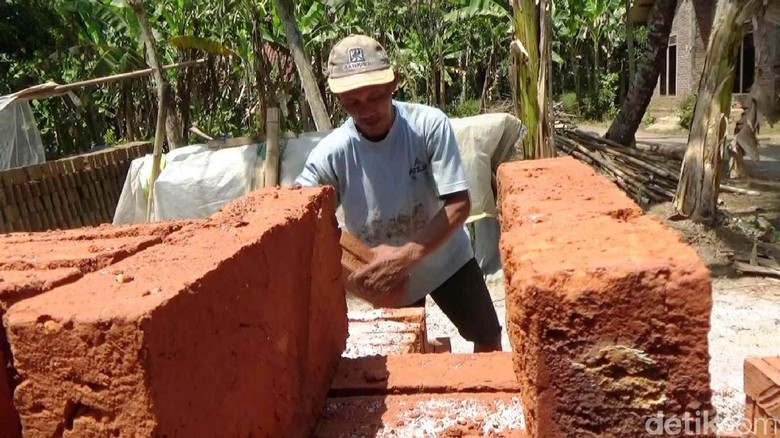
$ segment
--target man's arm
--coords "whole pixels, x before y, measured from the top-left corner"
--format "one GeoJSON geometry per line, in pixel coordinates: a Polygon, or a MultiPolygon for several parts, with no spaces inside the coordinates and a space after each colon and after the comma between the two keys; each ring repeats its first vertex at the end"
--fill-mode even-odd
{"type": "Polygon", "coordinates": [[[404,251],[412,264],[416,263],[439,248],[454,232],[462,227],[469,215],[471,208],[469,193],[465,190],[444,196],[445,205],[424,228],[416,233],[412,240],[402,246],[402,251],[404,251]]]}

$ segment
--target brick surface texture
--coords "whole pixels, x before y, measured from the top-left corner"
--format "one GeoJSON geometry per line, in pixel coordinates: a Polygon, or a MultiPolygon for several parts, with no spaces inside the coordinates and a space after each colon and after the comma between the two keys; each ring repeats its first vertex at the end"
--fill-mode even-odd
{"type": "Polygon", "coordinates": [[[586,165],[570,157],[502,164],[498,172],[499,196],[503,231],[500,245],[507,291],[507,326],[514,353],[514,367],[521,389],[529,436],[543,438],[572,437],[646,437],[645,420],[659,413],[682,418],[684,413],[711,411],[708,344],[709,319],[712,304],[710,274],[693,248],[683,243],[678,235],[659,222],[641,214],[640,209],[615,186],[606,182],[586,165]]]}
{"type": "MultiPolygon", "coordinates": [[[[4,301],[4,328],[13,365],[8,381],[25,437],[62,436],[308,436],[322,406],[347,338],[346,304],[341,276],[339,234],[335,220],[335,194],[329,188],[294,190],[259,190],[234,202],[207,220],[135,226],[125,236],[106,229],[9,237],[8,245],[29,240],[30,257],[18,252],[0,261],[0,276],[13,276],[15,286],[0,290],[0,298],[11,295],[16,299],[4,301]]],[[[0,414],[3,410],[7,399],[0,398],[0,414]]]]}
{"type": "Polygon", "coordinates": [[[408,354],[384,356],[371,356],[342,360],[329,397],[312,437],[472,437],[483,436],[517,438],[526,437],[520,413],[519,386],[513,372],[512,354],[504,352],[476,354],[408,354]]]}

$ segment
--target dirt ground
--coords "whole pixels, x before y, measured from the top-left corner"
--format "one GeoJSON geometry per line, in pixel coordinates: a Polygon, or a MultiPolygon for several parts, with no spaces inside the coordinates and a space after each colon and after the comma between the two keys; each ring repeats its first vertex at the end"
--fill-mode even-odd
{"type": "MultiPolygon", "coordinates": [[[[721,194],[721,209],[731,217],[731,221],[714,228],[709,228],[686,221],[672,221],[673,207],[671,203],[658,204],[648,209],[647,213],[658,217],[670,227],[678,231],[685,240],[696,249],[712,273],[713,304],[709,341],[711,358],[710,371],[714,405],[718,412],[718,422],[720,431],[729,431],[743,427],[745,396],[743,392],[743,364],[746,357],[780,355],[780,278],[738,274],[732,266],[732,255],[750,252],[753,240],[733,223],[737,219],[749,221],[758,215],[768,219],[776,230],[780,230],[780,133],[761,136],[763,148],[761,161],[757,163],[746,162],[746,167],[753,177],[738,181],[724,181],[730,185],[762,192],[759,196],[727,193],[721,194]]],[[[473,346],[459,335],[456,329],[431,299],[427,301],[427,321],[429,337],[449,336],[451,340],[453,353],[470,353],[473,346]]],[[[679,132],[662,133],[650,131],[639,131],[638,142],[684,148],[688,139],[679,132]]],[[[504,288],[502,274],[486,279],[500,320],[505,322],[504,288]]],[[[780,244],[767,244],[763,246],[780,261],[780,244]]],[[[506,351],[511,351],[511,345],[505,330],[502,344],[506,351]]],[[[598,132],[604,130],[600,125],[589,128],[598,132]]],[[[351,308],[360,304],[351,303],[351,308]]]]}

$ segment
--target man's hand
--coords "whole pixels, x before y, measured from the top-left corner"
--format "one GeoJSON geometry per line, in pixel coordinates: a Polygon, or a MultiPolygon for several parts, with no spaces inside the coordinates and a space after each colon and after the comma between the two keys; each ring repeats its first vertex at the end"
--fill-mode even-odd
{"type": "Polygon", "coordinates": [[[350,281],[361,290],[374,294],[396,294],[404,291],[410,270],[419,259],[419,254],[414,245],[410,244],[399,247],[381,245],[372,249],[375,256],[372,262],[351,276],[350,281]]]}

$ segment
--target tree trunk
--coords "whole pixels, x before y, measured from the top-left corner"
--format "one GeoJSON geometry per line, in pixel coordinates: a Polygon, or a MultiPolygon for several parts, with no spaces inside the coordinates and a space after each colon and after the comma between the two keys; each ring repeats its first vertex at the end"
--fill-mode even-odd
{"type": "Polygon", "coordinates": [[[492,67],[494,62],[494,51],[491,47],[490,53],[485,71],[485,77],[484,75],[483,85],[480,97],[479,113],[483,113],[487,103],[487,93],[488,93],[491,76],[492,67]]]}
{"type": "Polygon", "coordinates": [[[627,48],[629,71],[629,80],[628,89],[630,92],[631,86],[631,82],[635,76],[636,68],[636,64],[634,44],[634,27],[629,17],[629,13],[631,5],[631,0],[625,0],[626,14],[626,22],[627,48]]]}
{"type": "Polygon", "coordinates": [[[308,57],[305,51],[300,31],[294,17],[294,6],[290,0],[274,0],[279,17],[284,27],[287,42],[298,71],[316,126],[319,131],[326,131],[332,129],[331,121],[308,57]]]}
{"type": "Polygon", "coordinates": [[[580,72],[581,72],[580,63],[577,51],[575,50],[573,59],[574,73],[574,81],[576,101],[577,111],[577,115],[581,116],[582,114],[581,108],[582,96],[582,88],[580,72]]]}
{"type": "Polygon", "coordinates": [[[548,0],[513,0],[514,22],[516,39],[511,43],[512,63],[516,72],[512,74],[514,83],[512,87],[516,114],[528,131],[523,141],[524,155],[527,159],[554,157],[555,153],[551,127],[551,116],[548,84],[548,59],[550,55],[549,37],[550,33],[549,4],[548,0]]]}
{"type": "Polygon", "coordinates": [[[154,186],[160,171],[160,164],[162,152],[162,146],[164,131],[167,97],[170,85],[166,81],[158,59],[153,35],[144,10],[143,0],[127,0],[136,15],[141,31],[142,42],[146,46],[149,64],[153,70],[157,90],[158,110],[154,142],[152,166],[150,179],[146,219],[148,223],[151,219],[154,194],[154,186]]]}
{"type": "Polygon", "coordinates": [[[167,83],[165,89],[165,96],[166,102],[165,106],[167,115],[165,122],[167,137],[170,149],[172,150],[176,148],[186,146],[186,142],[183,135],[183,126],[177,110],[177,106],[175,94],[169,83],[167,83]]]}
{"type": "Polygon", "coordinates": [[[467,79],[467,70],[469,50],[468,46],[462,55],[461,54],[460,61],[461,89],[461,94],[460,98],[461,104],[465,103],[467,96],[467,88],[468,84],[467,79]]]}
{"type": "Polygon", "coordinates": [[[135,118],[135,114],[133,102],[132,82],[126,81],[121,83],[122,89],[122,98],[124,117],[125,132],[124,139],[129,142],[135,141],[136,137],[135,118]]]}
{"type": "Polygon", "coordinates": [[[652,7],[648,20],[647,45],[645,51],[637,64],[635,74],[629,87],[629,91],[620,111],[607,132],[606,137],[611,140],[627,146],[633,144],[635,134],[640,125],[656,87],[662,64],[662,60],[665,55],[671,29],[677,5],[677,0],[657,0],[652,7]]]}
{"type": "Polygon", "coordinates": [[[719,0],[716,18],[711,35],[701,81],[699,86],[693,120],[674,203],[679,214],[695,222],[712,223],[716,220],[718,197],[722,170],[721,161],[725,140],[735,74],[735,65],[742,35],[742,29],[746,19],[755,14],[760,0],[719,0]]]}
{"type": "Polygon", "coordinates": [[[145,13],[143,4],[143,0],[127,0],[133,10],[138,18],[142,42],[146,46],[148,61],[150,66],[154,71],[154,77],[157,85],[158,99],[161,108],[167,107],[167,115],[165,123],[168,141],[171,148],[181,147],[185,145],[181,130],[181,124],[174,108],[169,105],[164,104],[161,102],[172,102],[174,99],[170,85],[165,77],[160,65],[156,49],[156,43],[145,13]]]}

